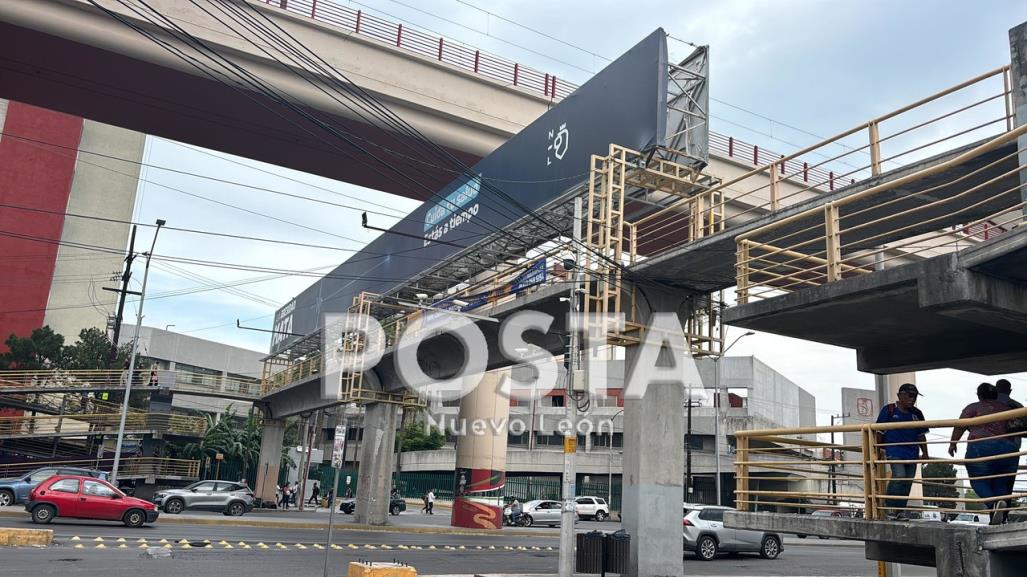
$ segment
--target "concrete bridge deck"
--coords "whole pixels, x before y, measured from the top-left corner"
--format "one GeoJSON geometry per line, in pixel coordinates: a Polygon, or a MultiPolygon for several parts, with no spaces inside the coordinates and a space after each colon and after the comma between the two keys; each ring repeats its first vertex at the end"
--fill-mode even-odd
{"type": "Polygon", "coordinates": [[[1027,559],[1027,523],[1013,523],[997,526],[958,525],[934,522],[897,522],[790,514],[726,511],[724,524],[729,527],[783,533],[795,533],[865,541],[867,559],[932,567],[937,567],[939,577],[968,577],[973,576],[1010,577],[1023,575],[1023,564],[1027,559]]]}
{"type": "Polygon", "coordinates": [[[949,255],[858,276],[727,309],[723,319],[730,325],[855,349],[859,370],[881,374],[947,367],[986,374],[1012,373],[1027,370],[1027,259],[1027,227],[1021,227],[999,237],[949,255]]]}

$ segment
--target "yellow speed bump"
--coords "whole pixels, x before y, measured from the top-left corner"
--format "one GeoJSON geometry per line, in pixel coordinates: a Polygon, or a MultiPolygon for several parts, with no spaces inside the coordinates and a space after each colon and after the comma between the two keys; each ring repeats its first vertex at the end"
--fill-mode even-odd
{"type": "Polygon", "coordinates": [[[122,537],[120,537],[114,542],[122,543],[126,542],[126,539],[122,537]]]}
{"type": "Polygon", "coordinates": [[[95,546],[95,549],[106,549],[106,545],[102,543],[100,543],[95,546]]]}
{"type": "Polygon", "coordinates": [[[308,548],[303,544],[301,543],[298,543],[294,546],[298,549],[304,550],[308,548]]]}
{"type": "Polygon", "coordinates": [[[76,535],[71,538],[70,541],[79,541],[81,540],[79,536],[76,535]]]}
{"type": "Polygon", "coordinates": [[[120,549],[124,549],[128,548],[127,544],[123,543],[120,544],[116,547],[120,549]]]}
{"type": "Polygon", "coordinates": [[[95,538],[92,540],[95,542],[104,542],[104,538],[99,536],[95,538]]]}
{"type": "Polygon", "coordinates": [[[84,545],[80,543],[79,543],[73,546],[75,547],[72,548],[79,549],[84,549],[84,545]]]}

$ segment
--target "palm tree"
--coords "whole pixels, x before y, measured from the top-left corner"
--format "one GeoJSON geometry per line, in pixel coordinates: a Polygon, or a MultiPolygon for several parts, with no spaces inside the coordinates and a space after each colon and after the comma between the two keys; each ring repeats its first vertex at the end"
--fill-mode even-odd
{"type": "MultiPolygon", "coordinates": [[[[259,462],[262,433],[262,420],[255,409],[250,410],[242,427],[237,425],[237,412],[230,406],[222,414],[218,420],[211,414],[206,415],[207,421],[206,435],[197,442],[186,444],[181,452],[188,458],[199,459],[214,459],[218,453],[222,453],[225,459],[240,462],[244,472],[259,462]]],[[[287,449],[283,449],[282,465],[296,467],[286,453],[287,449]]]]}

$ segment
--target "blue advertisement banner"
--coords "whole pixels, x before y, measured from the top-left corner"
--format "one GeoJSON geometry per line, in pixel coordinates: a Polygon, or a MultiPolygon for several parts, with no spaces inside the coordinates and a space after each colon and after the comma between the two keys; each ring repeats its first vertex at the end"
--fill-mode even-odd
{"type": "MultiPolygon", "coordinates": [[[[308,334],[318,329],[323,313],[346,312],[359,292],[388,293],[468,247],[488,237],[556,199],[582,181],[589,170],[591,154],[607,155],[611,142],[641,151],[660,143],[666,132],[667,68],[666,33],[659,28],[478,163],[392,227],[359,252],[297,296],[275,315],[275,326],[289,327],[291,333],[308,334]]],[[[282,350],[299,337],[284,335],[276,338],[271,352],[282,350]]]]}

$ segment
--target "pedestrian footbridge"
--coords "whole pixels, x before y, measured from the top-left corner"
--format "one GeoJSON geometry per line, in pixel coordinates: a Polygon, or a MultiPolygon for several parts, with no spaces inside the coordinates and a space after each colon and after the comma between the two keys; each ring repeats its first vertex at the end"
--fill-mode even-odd
{"type": "MultiPolygon", "coordinates": [[[[1022,576],[1027,554],[1027,467],[1017,463],[1027,452],[1020,449],[1020,433],[1009,433],[981,439],[957,441],[956,459],[894,459],[885,455],[884,449],[908,443],[881,443],[877,433],[910,427],[940,429],[976,427],[1027,416],[1027,409],[1018,409],[976,418],[766,430],[736,431],[736,512],[726,512],[725,523],[730,527],[865,541],[867,559],[934,567],[940,576],[1022,576]],[[888,494],[890,464],[914,464],[917,468],[907,499],[888,494]],[[1007,452],[973,457],[961,456],[971,444],[1001,437],[1016,439],[1007,452]],[[1003,525],[962,524],[958,515],[972,511],[1007,520],[1003,525]],[[811,516],[809,512],[826,509],[838,512],[838,516],[811,516]],[[939,513],[945,521],[927,521],[924,512],[939,513]],[[838,443],[822,441],[829,436],[843,439],[838,443]],[[888,520],[901,515],[907,521],[888,520]]],[[[926,441],[933,455],[945,454],[949,439],[926,441]]]]}
{"type": "MultiPolygon", "coordinates": [[[[0,395],[47,393],[78,393],[124,390],[128,381],[128,370],[32,370],[28,371],[0,371],[0,395]]],[[[221,375],[213,375],[183,371],[138,369],[133,372],[132,383],[133,390],[167,390],[196,396],[221,398],[245,401],[257,401],[261,396],[261,381],[249,379],[239,379],[221,375]]]]}

